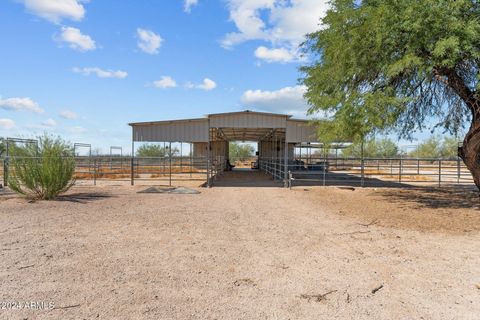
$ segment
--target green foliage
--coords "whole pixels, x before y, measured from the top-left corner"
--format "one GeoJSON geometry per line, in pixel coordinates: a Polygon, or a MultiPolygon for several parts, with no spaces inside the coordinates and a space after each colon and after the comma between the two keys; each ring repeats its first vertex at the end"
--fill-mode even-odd
{"type": "MultiPolygon", "coordinates": [[[[169,151],[168,147],[165,148],[160,145],[156,144],[144,144],[137,149],[136,154],[137,157],[146,157],[144,158],[153,157],[165,157],[169,156],[168,149],[169,151]]],[[[176,156],[179,152],[178,148],[172,148],[171,152],[171,156],[176,156]]]]}
{"type": "Polygon", "coordinates": [[[303,46],[305,52],[315,54],[314,64],[300,68],[304,74],[302,81],[307,87],[306,98],[311,106],[309,114],[324,113],[330,115],[319,127],[319,134],[324,142],[346,140],[360,141],[369,135],[379,132],[397,131],[402,136],[408,138],[413,130],[422,129],[430,122],[426,119],[437,119],[435,127],[440,126],[449,132],[458,132],[471,114],[468,110],[468,93],[480,89],[480,2],[476,0],[397,0],[333,0],[331,9],[323,20],[323,30],[310,34],[303,46]]]}
{"type": "Polygon", "coordinates": [[[458,142],[455,138],[451,137],[446,137],[442,140],[439,136],[433,136],[418,145],[414,150],[409,153],[409,156],[413,157],[426,158],[456,158],[458,151],[458,142]]]}
{"type": "Polygon", "coordinates": [[[53,199],[58,195],[67,191],[74,183],[75,162],[73,154],[73,148],[60,138],[56,138],[46,135],[39,137],[39,145],[28,144],[23,147],[16,147],[12,150],[10,162],[10,167],[8,179],[8,183],[11,189],[32,199],[40,199],[49,200],[53,199]]]}
{"type": "MultiPolygon", "coordinates": [[[[364,146],[364,152],[363,156],[366,158],[391,158],[399,156],[399,150],[397,146],[391,139],[386,138],[381,140],[371,139],[365,141],[364,146]]],[[[362,157],[361,142],[356,142],[351,145],[342,151],[343,156],[348,157],[362,157]]]]}
{"type": "Polygon", "coordinates": [[[255,150],[253,146],[249,144],[242,144],[234,142],[229,143],[229,158],[231,162],[234,162],[239,160],[241,161],[253,156],[255,150]]]}

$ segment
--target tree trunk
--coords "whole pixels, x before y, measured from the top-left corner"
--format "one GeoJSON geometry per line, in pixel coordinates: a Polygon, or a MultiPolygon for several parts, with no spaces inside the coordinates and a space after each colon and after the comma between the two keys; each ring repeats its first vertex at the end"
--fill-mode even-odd
{"type": "Polygon", "coordinates": [[[463,146],[458,148],[458,155],[463,161],[471,173],[475,184],[480,192],[480,97],[479,99],[480,93],[474,91],[467,85],[465,80],[453,69],[443,68],[434,68],[434,74],[438,80],[443,82],[453,90],[464,102],[470,111],[472,116],[470,129],[464,139],[463,146]],[[446,77],[446,79],[442,79],[442,77],[446,77]]]}
{"type": "Polygon", "coordinates": [[[475,121],[474,122],[472,118],[472,124],[470,129],[464,139],[462,147],[459,147],[458,154],[465,164],[471,173],[475,184],[480,192],[480,121],[475,121]]]}

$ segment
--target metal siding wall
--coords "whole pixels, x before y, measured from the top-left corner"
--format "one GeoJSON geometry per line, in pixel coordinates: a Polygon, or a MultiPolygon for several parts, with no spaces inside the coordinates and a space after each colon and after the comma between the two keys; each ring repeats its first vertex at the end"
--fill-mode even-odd
{"type": "Polygon", "coordinates": [[[295,143],[303,142],[319,142],[316,133],[316,128],[313,126],[306,122],[294,121],[287,121],[287,142],[297,142],[295,143]]]}
{"type": "Polygon", "coordinates": [[[286,128],[286,117],[257,114],[241,113],[243,114],[216,115],[210,117],[210,126],[220,128],[286,128]]]}
{"type": "Polygon", "coordinates": [[[150,142],[208,142],[208,120],[203,121],[195,121],[187,122],[181,121],[177,122],[137,125],[133,127],[135,141],[150,142]]]}

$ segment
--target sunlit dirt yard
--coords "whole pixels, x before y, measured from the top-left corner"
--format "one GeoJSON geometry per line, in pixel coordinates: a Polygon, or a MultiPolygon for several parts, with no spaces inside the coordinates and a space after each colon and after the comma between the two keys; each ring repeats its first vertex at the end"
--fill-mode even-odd
{"type": "Polygon", "coordinates": [[[473,189],[435,189],[423,188],[401,189],[342,189],[335,187],[295,187],[291,190],[275,187],[232,187],[196,188],[200,194],[152,194],[136,193],[147,186],[76,187],[66,196],[54,201],[31,202],[11,195],[0,196],[0,299],[2,303],[40,301],[49,303],[49,308],[25,309],[1,308],[0,319],[474,319],[480,319],[480,223],[479,199],[473,189]]]}

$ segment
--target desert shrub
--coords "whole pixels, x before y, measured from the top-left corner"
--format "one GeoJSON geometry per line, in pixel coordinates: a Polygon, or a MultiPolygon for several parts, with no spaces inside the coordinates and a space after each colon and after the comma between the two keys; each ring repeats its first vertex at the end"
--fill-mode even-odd
{"type": "Polygon", "coordinates": [[[73,177],[75,169],[75,161],[72,148],[62,139],[46,135],[39,137],[38,145],[29,145],[19,148],[19,150],[13,153],[10,162],[10,166],[8,182],[11,189],[20,194],[27,196],[28,198],[49,200],[53,199],[58,195],[67,191],[73,185],[75,181],[73,177]]]}

